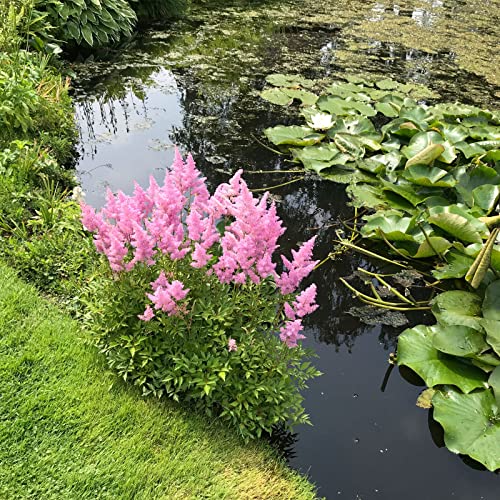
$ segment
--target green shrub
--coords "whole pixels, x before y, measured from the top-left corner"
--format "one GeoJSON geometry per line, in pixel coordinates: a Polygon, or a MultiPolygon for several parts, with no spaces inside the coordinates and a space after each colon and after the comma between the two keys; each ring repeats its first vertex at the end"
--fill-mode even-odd
{"type": "Polygon", "coordinates": [[[142,388],[143,393],[191,402],[193,406],[234,426],[243,438],[248,439],[271,431],[274,426],[288,426],[309,421],[303,410],[301,390],[318,372],[305,359],[310,353],[299,344],[302,317],[316,309],[314,284],[298,295],[297,286],[318,262],[311,260],[314,238],[303,244],[290,261],[283,259],[287,271],[277,274],[271,256],[277,248],[277,240],[284,230],[273,206],[266,207],[267,196],[259,201],[254,198],[238,172],[229,183],[221,185],[211,198],[190,157],[185,165],[178,155],[161,188],[152,180],[147,192],[137,187],[133,196],[108,194],[107,206],[97,215],[90,206],[83,205],[83,224],[95,234],[95,247],[109,258],[89,287],[88,300],[90,326],[99,350],[105,354],[110,367],[125,379],[142,388]]]}
{"type": "Polygon", "coordinates": [[[37,196],[37,211],[22,227],[0,239],[0,247],[3,252],[3,258],[15,268],[22,278],[34,284],[40,289],[66,301],[77,302],[83,278],[92,268],[95,257],[95,250],[90,237],[83,232],[79,220],[80,210],[78,204],[52,192],[37,196]]]}
{"type": "Polygon", "coordinates": [[[137,19],[136,14],[126,0],[35,0],[35,7],[39,12],[48,14],[48,22],[55,27],[55,37],[65,43],[71,45],[93,47],[101,46],[116,42],[131,35],[137,19]]]}
{"type": "Polygon", "coordinates": [[[130,0],[131,6],[135,11],[140,22],[159,21],[177,17],[184,13],[187,7],[187,0],[130,0]]]}
{"type": "Polygon", "coordinates": [[[37,53],[30,53],[22,50],[12,54],[0,53],[0,148],[6,148],[12,140],[34,140],[44,147],[49,148],[58,162],[65,163],[72,157],[74,144],[77,134],[73,119],[73,109],[71,100],[68,93],[69,87],[69,80],[65,79],[49,66],[49,56],[37,53]]]}

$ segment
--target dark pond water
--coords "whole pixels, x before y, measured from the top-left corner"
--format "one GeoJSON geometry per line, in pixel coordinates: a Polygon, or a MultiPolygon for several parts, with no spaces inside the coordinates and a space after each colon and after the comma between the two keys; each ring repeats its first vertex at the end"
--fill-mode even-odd
{"type": "MultiPolygon", "coordinates": [[[[75,64],[75,93],[81,138],[78,171],[88,203],[102,205],[105,186],[130,192],[135,180],[144,185],[151,173],[160,179],[172,159],[174,144],[192,154],[213,188],[241,167],[251,187],[272,186],[293,179],[293,174],[253,174],[257,170],[284,170],[291,165],[259,143],[263,128],[289,120],[282,109],[265,103],[256,95],[265,75],[274,72],[301,72],[316,79],[358,71],[391,76],[401,81],[414,81],[428,85],[441,98],[496,106],[498,75],[491,67],[499,62],[490,37],[497,38],[498,2],[423,1],[407,2],[334,1],[317,4],[306,2],[260,2],[214,5],[206,3],[185,20],[144,33],[105,60],[75,64]],[[476,48],[477,59],[471,60],[461,46],[464,40],[476,48]],[[491,14],[488,24],[484,19],[486,6],[491,14]],[[401,30],[391,40],[391,28],[401,30]]],[[[313,279],[318,285],[320,308],[309,321],[306,341],[318,354],[315,364],[324,374],[305,392],[305,405],[314,425],[300,428],[290,454],[290,464],[307,474],[326,498],[365,499],[426,499],[499,500],[500,492],[499,477],[450,453],[443,447],[441,430],[426,411],[414,406],[421,387],[412,384],[388,364],[389,354],[395,350],[397,336],[403,328],[382,324],[395,322],[388,316],[374,318],[371,326],[354,317],[350,308],[360,306],[337,278],[350,275],[359,267],[372,268],[377,264],[351,253],[320,268],[313,279]]],[[[281,245],[286,248],[318,233],[317,257],[324,258],[332,249],[336,230],[353,215],[342,187],[310,177],[272,191],[288,230],[281,245]]],[[[426,321],[424,316],[413,316],[408,323],[426,321]]]]}

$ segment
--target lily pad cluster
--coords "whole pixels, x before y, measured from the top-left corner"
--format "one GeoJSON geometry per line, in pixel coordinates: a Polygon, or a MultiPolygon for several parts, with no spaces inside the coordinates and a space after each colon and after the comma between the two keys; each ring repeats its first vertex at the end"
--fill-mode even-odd
{"type": "Polygon", "coordinates": [[[469,291],[455,290],[444,292],[435,299],[432,310],[438,322],[432,326],[420,325],[404,331],[398,339],[397,364],[409,367],[423,379],[431,391],[426,391],[434,410],[433,417],[443,426],[446,447],[456,453],[467,454],[493,471],[500,468],[500,280],[495,280],[487,287],[483,298],[469,291]]]}
{"type": "Polygon", "coordinates": [[[437,322],[434,326],[418,326],[401,333],[398,345],[398,364],[408,366],[419,374],[433,391],[434,416],[445,429],[445,442],[451,451],[470,455],[491,470],[500,468],[500,249],[498,241],[500,186],[500,113],[466,105],[445,103],[429,105],[416,100],[423,96],[421,87],[385,79],[373,82],[354,77],[347,82],[335,82],[318,90],[318,84],[292,75],[273,75],[267,79],[271,87],[262,91],[262,97],[277,104],[288,106],[298,100],[304,125],[268,127],[264,132],[269,141],[291,155],[293,160],[327,180],[347,184],[347,192],[354,207],[369,209],[360,230],[361,236],[385,244],[387,252],[421,267],[427,265],[437,282],[448,280],[445,288],[455,285],[460,289],[443,292],[434,299],[432,310],[437,322]]]}

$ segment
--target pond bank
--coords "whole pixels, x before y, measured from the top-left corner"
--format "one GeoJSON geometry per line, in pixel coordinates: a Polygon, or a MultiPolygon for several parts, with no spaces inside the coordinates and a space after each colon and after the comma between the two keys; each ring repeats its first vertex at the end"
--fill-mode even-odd
{"type": "Polygon", "coordinates": [[[145,399],[107,373],[100,357],[85,341],[78,323],[40,297],[34,287],[21,282],[14,272],[0,264],[0,348],[1,357],[0,384],[2,390],[0,409],[4,425],[0,425],[2,482],[0,486],[0,497],[12,499],[28,498],[105,499],[242,498],[315,499],[312,485],[278,461],[268,447],[259,442],[244,446],[232,432],[168,400],[145,399]]]}

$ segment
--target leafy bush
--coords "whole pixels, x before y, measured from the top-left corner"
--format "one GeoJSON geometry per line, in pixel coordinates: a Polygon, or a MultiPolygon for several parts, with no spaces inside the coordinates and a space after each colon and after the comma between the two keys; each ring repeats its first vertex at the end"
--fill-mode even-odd
{"type": "Polygon", "coordinates": [[[35,7],[37,11],[48,14],[47,21],[56,28],[55,37],[60,40],[71,45],[95,47],[119,41],[131,35],[137,19],[136,14],[126,0],[68,0],[64,1],[58,0],[35,0],[35,7]]]}
{"type": "Polygon", "coordinates": [[[308,420],[301,405],[300,389],[304,388],[306,381],[319,373],[303,359],[307,353],[299,344],[302,317],[315,310],[316,286],[312,285],[298,295],[295,290],[316,264],[311,258],[314,238],[303,244],[290,261],[282,256],[286,269],[279,275],[271,258],[283,229],[274,205],[267,209],[267,195],[261,201],[255,200],[238,172],[228,184],[222,184],[211,197],[190,156],[185,164],[178,154],[171,171],[166,174],[164,186],[160,187],[152,178],[147,191],[137,186],[133,196],[108,192],[107,206],[97,215],[90,206],[82,205],[84,226],[95,234],[96,249],[109,259],[99,276],[90,287],[88,301],[96,344],[119,375],[141,387],[144,393],[190,401],[197,407],[236,426],[244,438],[256,437],[280,424],[291,425],[308,420]]]}
{"type": "Polygon", "coordinates": [[[135,11],[139,20],[144,22],[151,21],[158,21],[180,16],[186,10],[187,4],[187,0],[130,0],[131,6],[135,11]]]}
{"type": "Polygon", "coordinates": [[[61,163],[67,162],[73,154],[73,144],[76,137],[76,129],[74,124],[72,103],[68,94],[69,86],[69,81],[58,74],[48,65],[48,56],[36,53],[30,53],[22,50],[12,54],[0,53],[0,147],[7,147],[12,140],[35,140],[41,145],[50,148],[53,155],[61,163]]]}

